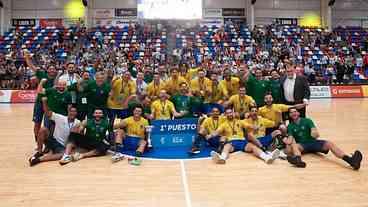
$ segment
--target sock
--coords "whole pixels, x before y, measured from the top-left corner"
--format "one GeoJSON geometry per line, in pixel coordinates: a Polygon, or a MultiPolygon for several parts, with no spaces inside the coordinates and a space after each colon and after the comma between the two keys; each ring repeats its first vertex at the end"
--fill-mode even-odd
{"type": "Polygon", "coordinates": [[[221,158],[225,160],[228,158],[228,154],[224,152],[221,153],[221,158]]]}
{"type": "Polygon", "coordinates": [[[269,159],[270,157],[271,156],[267,154],[264,152],[260,152],[262,153],[258,156],[265,161],[269,159]]]}
{"type": "Polygon", "coordinates": [[[346,155],[344,155],[342,159],[348,163],[350,164],[352,160],[352,158],[346,155]]]}

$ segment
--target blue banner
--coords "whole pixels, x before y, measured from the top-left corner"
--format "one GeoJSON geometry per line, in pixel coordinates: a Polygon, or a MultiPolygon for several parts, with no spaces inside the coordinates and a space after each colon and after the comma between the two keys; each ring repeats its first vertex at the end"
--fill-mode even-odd
{"type": "Polygon", "coordinates": [[[151,134],[151,140],[153,148],[170,147],[174,147],[185,146],[190,147],[194,139],[197,134],[197,125],[198,119],[195,118],[191,119],[187,119],[165,120],[158,120],[152,121],[151,125],[153,126],[151,134]]]}

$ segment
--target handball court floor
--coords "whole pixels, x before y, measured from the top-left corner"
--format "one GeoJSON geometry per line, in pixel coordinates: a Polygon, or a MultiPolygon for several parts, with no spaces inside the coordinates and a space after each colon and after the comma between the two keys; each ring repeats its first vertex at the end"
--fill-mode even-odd
{"type": "Polygon", "coordinates": [[[27,159],[32,154],[35,147],[31,123],[32,104],[0,105],[0,159],[1,163],[0,172],[0,207],[17,206],[50,206],[55,207],[66,206],[70,207],[79,206],[93,207],[118,206],[136,206],[159,207],[171,206],[180,207],[266,206],[270,207],[289,206],[356,206],[368,206],[368,138],[368,99],[335,99],[333,100],[313,100],[308,108],[308,113],[315,121],[320,131],[322,138],[326,138],[334,141],[346,151],[350,153],[357,149],[361,150],[365,156],[360,171],[352,171],[344,162],[333,157],[331,153],[326,156],[314,155],[307,155],[303,157],[307,164],[307,168],[299,169],[291,167],[286,161],[276,160],[273,165],[269,165],[248,154],[239,153],[231,156],[226,165],[215,165],[210,159],[198,160],[177,160],[173,161],[157,160],[144,160],[139,167],[129,165],[126,160],[113,164],[110,160],[110,156],[88,159],[62,166],[55,162],[42,163],[34,167],[29,167],[27,159]]]}

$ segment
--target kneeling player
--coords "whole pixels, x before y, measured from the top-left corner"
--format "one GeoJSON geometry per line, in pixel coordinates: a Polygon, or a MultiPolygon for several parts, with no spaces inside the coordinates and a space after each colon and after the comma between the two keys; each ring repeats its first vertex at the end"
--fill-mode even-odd
{"type": "MultiPolygon", "coordinates": [[[[117,129],[115,141],[116,141],[116,151],[118,151],[120,147],[128,150],[134,150],[136,157],[141,157],[144,152],[146,145],[147,145],[145,128],[150,124],[146,119],[142,117],[143,108],[140,106],[135,106],[133,112],[133,116],[129,117],[125,119],[121,120],[121,122],[115,125],[114,128],[117,129]]],[[[112,157],[112,161],[115,162],[123,159],[123,154],[116,152],[112,157]]],[[[140,159],[136,158],[130,164],[136,165],[140,165],[140,159]]]]}
{"type": "Polygon", "coordinates": [[[301,153],[322,153],[327,154],[331,150],[334,155],[339,158],[345,161],[355,170],[359,170],[362,159],[362,153],[359,151],[357,149],[351,157],[344,152],[334,143],[330,141],[318,139],[319,137],[319,133],[317,129],[312,120],[308,118],[304,118],[300,117],[300,113],[294,108],[289,109],[289,114],[291,119],[287,129],[289,136],[295,140],[297,144],[297,148],[292,150],[295,156],[288,156],[287,161],[297,167],[300,167],[301,157],[301,153]]]}
{"type": "Polygon", "coordinates": [[[58,162],[62,165],[66,164],[72,161],[77,161],[81,159],[90,157],[99,156],[105,155],[110,146],[106,140],[107,138],[106,134],[109,128],[109,123],[107,119],[103,119],[104,115],[102,109],[95,109],[93,116],[95,118],[84,120],[81,124],[79,129],[79,133],[70,133],[69,139],[62,159],[58,162]],[[88,151],[84,153],[80,153],[76,152],[72,155],[73,150],[77,147],[87,150],[88,151]]]}
{"type": "Polygon", "coordinates": [[[243,131],[251,127],[247,122],[239,120],[234,118],[234,113],[233,109],[229,108],[225,110],[226,119],[213,134],[211,134],[209,138],[211,138],[219,135],[225,137],[227,141],[224,146],[222,150],[221,154],[213,151],[211,153],[212,159],[218,164],[225,164],[230,152],[242,151],[252,153],[256,156],[264,160],[267,164],[271,164],[278,156],[280,150],[276,150],[269,154],[264,152],[261,148],[252,143],[260,142],[254,138],[250,132],[247,140],[245,137],[243,131]]]}

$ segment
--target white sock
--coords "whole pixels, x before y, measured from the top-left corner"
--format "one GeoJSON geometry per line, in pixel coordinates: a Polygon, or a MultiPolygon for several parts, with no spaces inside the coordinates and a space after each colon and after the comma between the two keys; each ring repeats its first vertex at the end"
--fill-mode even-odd
{"type": "Polygon", "coordinates": [[[222,152],[221,154],[221,158],[225,160],[226,160],[228,155],[226,154],[228,153],[222,152]]]}
{"type": "Polygon", "coordinates": [[[260,158],[266,161],[267,160],[270,158],[270,155],[265,153],[266,152],[261,152],[261,154],[259,156],[260,158]]]}

